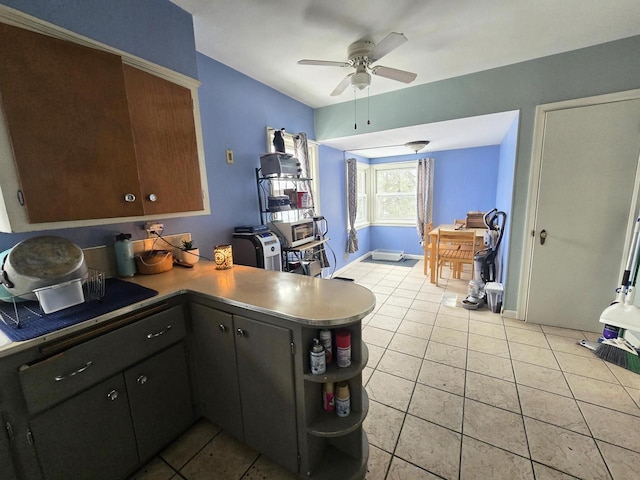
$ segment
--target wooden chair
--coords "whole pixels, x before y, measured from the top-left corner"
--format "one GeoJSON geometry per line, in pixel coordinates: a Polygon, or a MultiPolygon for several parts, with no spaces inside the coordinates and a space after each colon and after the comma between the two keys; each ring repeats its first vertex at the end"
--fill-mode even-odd
{"type": "Polygon", "coordinates": [[[429,259],[431,254],[432,244],[430,238],[428,234],[433,228],[433,224],[434,223],[430,222],[425,224],[424,229],[424,237],[423,246],[424,258],[423,256],[424,264],[424,275],[426,276],[428,272],[429,259]]]}
{"type": "Polygon", "coordinates": [[[440,277],[441,270],[445,263],[451,263],[453,267],[453,278],[459,278],[464,264],[470,264],[473,270],[474,250],[476,242],[475,230],[461,231],[444,231],[440,230],[438,237],[438,241],[436,247],[436,285],[438,285],[438,281],[440,277]]]}

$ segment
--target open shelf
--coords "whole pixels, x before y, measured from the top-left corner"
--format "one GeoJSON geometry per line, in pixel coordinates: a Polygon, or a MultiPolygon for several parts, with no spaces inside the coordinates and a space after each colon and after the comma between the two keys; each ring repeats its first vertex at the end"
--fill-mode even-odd
{"type": "Polygon", "coordinates": [[[307,370],[304,375],[304,380],[317,383],[338,382],[347,380],[357,375],[361,372],[368,362],[369,352],[365,343],[361,341],[361,360],[358,362],[353,360],[349,367],[342,368],[338,367],[335,361],[328,365],[325,374],[312,374],[307,370]]]}
{"type": "Polygon", "coordinates": [[[335,412],[328,412],[323,410],[313,422],[309,426],[307,431],[311,435],[319,437],[336,437],[350,433],[361,426],[368,413],[369,405],[369,399],[365,389],[361,386],[362,392],[362,407],[360,411],[355,411],[352,409],[350,415],[346,417],[339,417],[335,412]]]}
{"type": "Polygon", "coordinates": [[[327,445],[323,453],[322,458],[315,469],[309,474],[309,478],[316,480],[355,479],[364,479],[367,467],[369,454],[369,447],[368,438],[365,431],[361,429],[361,455],[357,458],[352,457],[345,452],[331,445],[327,445]]]}

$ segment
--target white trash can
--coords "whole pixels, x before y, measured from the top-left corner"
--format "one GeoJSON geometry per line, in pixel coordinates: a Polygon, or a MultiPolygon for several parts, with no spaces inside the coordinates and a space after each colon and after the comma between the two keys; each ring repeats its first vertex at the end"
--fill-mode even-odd
{"type": "Polygon", "coordinates": [[[485,291],[487,302],[488,307],[492,312],[496,313],[500,313],[502,305],[502,300],[504,289],[503,285],[501,283],[493,282],[488,282],[485,286],[485,291]]]}

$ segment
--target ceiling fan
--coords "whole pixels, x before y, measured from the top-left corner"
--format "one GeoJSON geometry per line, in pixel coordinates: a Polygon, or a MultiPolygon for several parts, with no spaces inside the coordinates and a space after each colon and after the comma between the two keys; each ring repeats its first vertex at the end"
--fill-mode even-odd
{"type": "Polygon", "coordinates": [[[383,66],[375,66],[371,65],[406,42],[407,38],[403,34],[392,32],[377,44],[366,40],[356,41],[349,46],[347,51],[348,57],[348,62],[303,59],[298,61],[298,64],[305,65],[325,66],[354,67],[355,71],[347,75],[332,92],[330,96],[339,96],[350,85],[360,90],[369,86],[371,82],[370,73],[376,75],[405,83],[410,83],[417,77],[415,73],[383,66]]]}

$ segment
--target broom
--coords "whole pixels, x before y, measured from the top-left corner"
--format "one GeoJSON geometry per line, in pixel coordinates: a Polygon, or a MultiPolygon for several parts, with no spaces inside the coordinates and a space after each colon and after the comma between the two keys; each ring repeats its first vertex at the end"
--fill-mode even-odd
{"type": "Polygon", "coordinates": [[[600,343],[595,350],[595,354],[604,360],[618,365],[621,367],[640,374],[640,358],[638,350],[626,340],[621,337],[613,339],[607,339],[600,343]]]}

